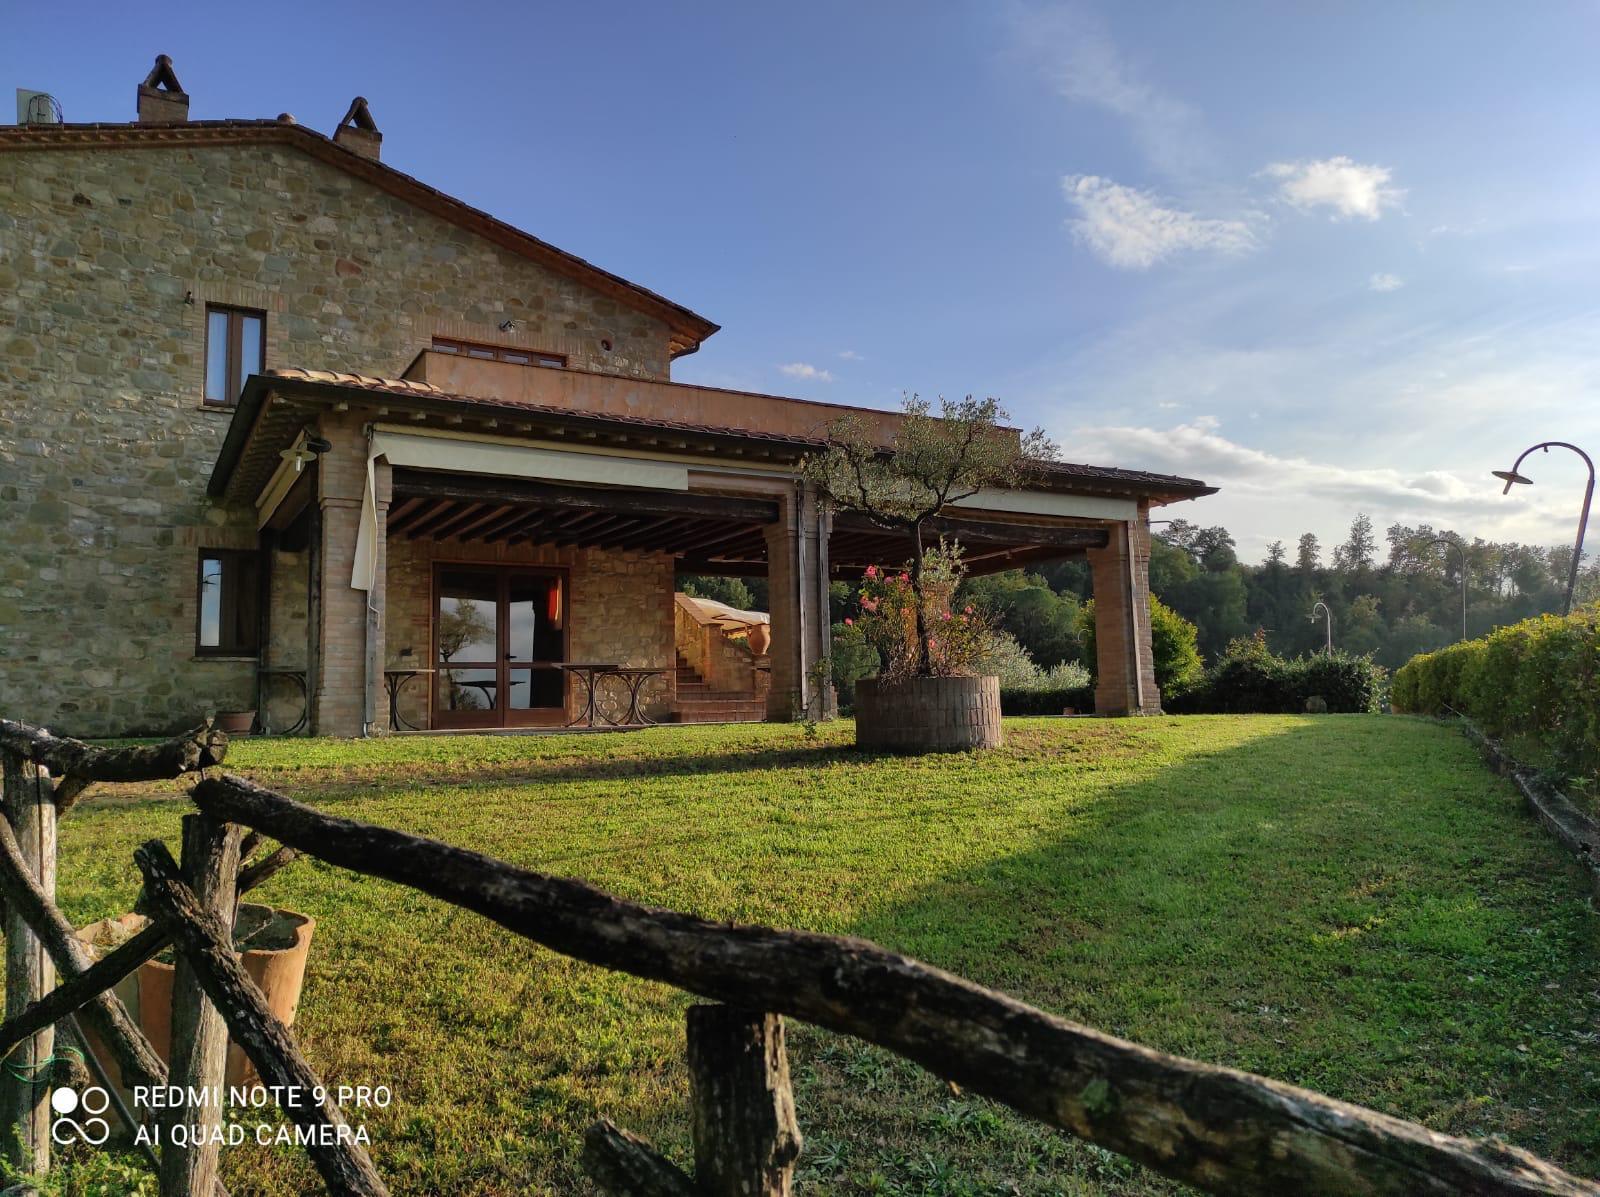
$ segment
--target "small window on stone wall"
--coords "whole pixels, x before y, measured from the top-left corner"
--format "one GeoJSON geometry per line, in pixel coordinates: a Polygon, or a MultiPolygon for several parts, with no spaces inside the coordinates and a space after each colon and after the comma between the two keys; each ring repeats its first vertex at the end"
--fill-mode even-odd
{"type": "Polygon", "coordinates": [[[266,314],[258,310],[208,305],[206,312],[206,344],[204,398],[208,405],[231,406],[237,403],[245,381],[250,375],[261,373],[264,367],[266,314]]]}
{"type": "Polygon", "coordinates": [[[202,549],[199,556],[196,654],[219,656],[255,656],[259,651],[260,579],[258,556],[253,550],[202,549]]]}

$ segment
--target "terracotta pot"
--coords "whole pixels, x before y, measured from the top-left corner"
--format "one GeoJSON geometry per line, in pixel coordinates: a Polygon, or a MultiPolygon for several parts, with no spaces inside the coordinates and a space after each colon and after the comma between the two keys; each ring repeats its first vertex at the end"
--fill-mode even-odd
{"type": "Polygon", "coordinates": [[[771,644],[771,633],[769,624],[754,624],[749,627],[747,634],[747,642],[752,653],[759,656],[767,653],[771,644]]]}
{"type": "Polygon", "coordinates": [[[215,724],[222,731],[230,735],[244,735],[250,733],[254,725],[257,712],[253,710],[230,712],[218,712],[215,717],[215,724]]]}
{"type": "Polygon", "coordinates": [[[1000,746],[1002,738],[998,677],[916,677],[890,685],[877,678],[858,680],[856,687],[856,742],[859,747],[898,752],[959,751],[1000,746]]]}
{"type": "MultiPolygon", "coordinates": [[[[292,1027],[301,993],[315,922],[311,917],[296,912],[243,903],[240,910],[289,918],[294,924],[293,944],[282,949],[249,949],[240,957],[247,973],[264,992],[270,1009],[284,1024],[292,1027]]],[[[118,984],[114,990],[162,1060],[170,1065],[172,1000],[175,967],[152,959],[118,984]]],[[[92,946],[104,931],[114,927],[129,935],[143,929],[150,920],[133,913],[92,924],[78,931],[78,937],[92,946]]],[[[224,1084],[247,1086],[258,1082],[256,1071],[239,1046],[230,1043],[224,1084]]],[[[120,1081],[120,1072],[113,1057],[86,1026],[90,1048],[114,1081],[120,1081]]],[[[120,1086],[131,1105],[131,1092],[120,1086]]],[[[99,956],[105,949],[92,948],[92,953],[99,956]]]]}

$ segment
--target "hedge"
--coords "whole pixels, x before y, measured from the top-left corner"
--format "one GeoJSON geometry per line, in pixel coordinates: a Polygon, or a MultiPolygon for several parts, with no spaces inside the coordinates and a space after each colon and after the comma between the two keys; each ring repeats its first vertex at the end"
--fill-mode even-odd
{"type": "Polygon", "coordinates": [[[1412,658],[1395,674],[1392,701],[1395,711],[1437,715],[1453,711],[1467,716],[1493,737],[1528,737],[1544,747],[1557,766],[1579,776],[1600,774],[1600,606],[1598,602],[1566,616],[1542,616],[1496,630],[1488,636],[1412,658]]]}
{"type": "Polygon", "coordinates": [[[1318,696],[1326,702],[1329,713],[1371,713],[1380,710],[1386,672],[1367,657],[1340,652],[1289,659],[1275,656],[1260,639],[1235,641],[1198,686],[1163,703],[1170,713],[1304,713],[1308,700],[1318,696]]]}

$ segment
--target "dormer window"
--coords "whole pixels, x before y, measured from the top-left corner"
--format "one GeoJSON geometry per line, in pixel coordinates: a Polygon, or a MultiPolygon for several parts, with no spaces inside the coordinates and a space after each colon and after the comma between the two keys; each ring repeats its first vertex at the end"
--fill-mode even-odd
{"type": "Polygon", "coordinates": [[[464,341],[452,338],[434,337],[431,348],[437,352],[449,353],[482,360],[493,360],[522,365],[531,365],[563,369],[567,364],[566,356],[537,350],[464,341]]]}
{"type": "Polygon", "coordinates": [[[205,404],[215,406],[232,406],[237,403],[245,381],[250,375],[262,373],[264,366],[266,317],[263,311],[209,304],[206,313],[205,404]]]}

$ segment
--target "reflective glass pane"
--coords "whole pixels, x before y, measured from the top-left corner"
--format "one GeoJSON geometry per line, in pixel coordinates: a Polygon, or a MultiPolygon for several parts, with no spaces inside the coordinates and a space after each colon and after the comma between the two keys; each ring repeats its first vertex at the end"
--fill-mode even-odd
{"type": "Polygon", "coordinates": [[[242,328],[241,336],[240,369],[232,398],[237,399],[247,378],[252,375],[261,373],[264,365],[263,358],[264,342],[262,317],[244,314],[240,317],[242,328]]]}
{"type": "Polygon", "coordinates": [[[228,316],[224,311],[209,311],[207,317],[205,400],[214,403],[230,403],[233,397],[227,393],[228,316]]]}
{"type": "Polygon", "coordinates": [[[474,358],[493,360],[495,356],[494,350],[476,347],[468,347],[467,351],[467,355],[474,358]]]}
{"type": "Polygon", "coordinates": [[[446,669],[441,672],[439,694],[442,709],[453,711],[489,711],[495,709],[497,686],[496,670],[492,668],[446,669]]]}
{"type": "Polygon", "coordinates": [[[465,662],[494,662],[497,655],[497,578],[493,574],[468,571],[450,571],[440,574],[438,609],[436,614],[439,661],[441,665],[465,662]]]}
{"type": "Polygon", "coordinates": [[[200,647],[218,648],[221,643],[222,594],[223,590],[222,563],[220,559],[208,557],[201,560],[199,608],[200,612],[200,647]]]}
{"type": "Polygon", "coordinates": [[[544,668],[526,669],[514,668],[509,671],[508,705],[510,709],[523,710],[542,708],[560,708],[563,704],[563,679],[559,670],[544,668]]]}
{"type": "Polygon", "coordinates": [[[556,661],[562,658],[563,639],[561,631],[563,617],[560,581],[557,577],[515,576],[510,580],[509,603],[507,614],[509,659],[515,661],[556,661]]]}

